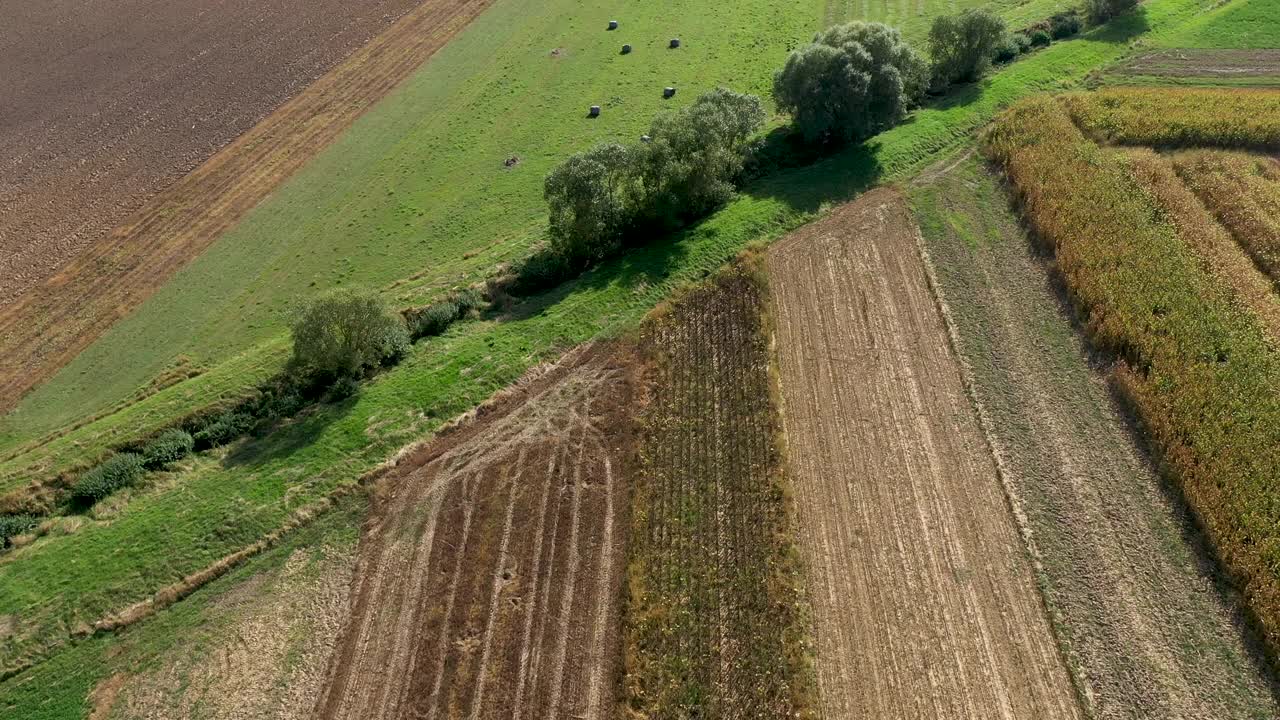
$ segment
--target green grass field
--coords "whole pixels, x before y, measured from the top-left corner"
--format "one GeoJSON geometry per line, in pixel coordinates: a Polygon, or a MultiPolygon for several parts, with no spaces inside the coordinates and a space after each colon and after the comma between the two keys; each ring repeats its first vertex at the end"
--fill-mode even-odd
{"type": "Polygon", "coordinates": [[[1227,2],[1190,23],[1177,32],[1153,39],[1152,46],[1176,48],[1216,48],[1267,49],[1280,48],[1280,0],[1251,0],[1247,2],[1227,2]]]}
{"type": "Polygon", "coordinates": [[[922,41],[927,35],[931,19],[940,13],[952,13],[974,7],[987,7],[999,13],[1013,29],[1021,28],[1043,19],[1073,3],[1060,0],[952,0],[944,5],[935,0],[826,0],[824,19],[828,25],[855,20],[882,22],[900,28],[907,37],[914,41],[922,41]]]}
{"type": "MultiPolygon", "coordinates": [[[[1091,70],[1122,57],[1135,37],[1167,34],[1198,15],[1212,0],[1150,0],[1143,15],[1030,56],[867,143],[809,167],[782,173],[757,184],[716,214],[685,232],[615,260],[527,306],[508,319],[463,323],[439,338],[421,342],[406,361],[368,384],[356,398],[313,410],[267,438],[233,446],[222,456],[205,455],[171,476],[161,476],[73,534],[46,537],[0,558],[0,615],[31,617],[34,623],[4,647],[5,661],[65,645],[69,628],[126,605],[252,541],[280,523],[291,510],[361,475],[397,449],[513,381],[527,369],[586,339],[625,332],[670,291],[711,274],[749,243],[773,239],[877,183],[905,179],[942,153],[972,141],[973,133],[1000,109],[1029,94],[1075,86],[1091,70]]],[[[411,100],[426,70],[188,270],[162,296],[184,287],[210,289],[206,305],[226,291],[232,302],[167,338],[162,318],[177,322],[158,297],[90,350],[108,368],[127,369],[128,361],[162,367],[183,348],[203,361],[233,356],[247,376],[269,373],[284,356],[278,313],[266,307],[266,297],[286,305],[292,294],[233,261],[224,246],[260,227],[278,231],[251,236],[276,253],[260,267],[288,262],[303,289],[325,278],[300,270],[332,260],[294,258],[286,243],[337,242],[343,252],[365,243],[372,271],[359,263],[342,281],[380,284],[424,270],[423,280],[396,289],[410,298],[427,296],[444,284],[478,275],[534,240],[543,220],[537,189],[542,173],[562,155],[549,145],[560,142],[565,153],[608,133],[635,133],[658,103],[629,118],[616,111],[588,134],[526,128],[522,136],[539,154],[489,139],[489,134],[511,137],[520,121],[474,120],[481,129],[433,127],[414,135],[436,112],[430,102],[463,103],[451,93],[421,88],[424,100],[411,100]],[[481,203],[455,197],[451,215],[428,213],[416,220],[396,219],[397,198],[446,196],[454,184],[424,180],[425,160],[404,159],[418,146],[396,135],[470,137],[436,146],[443,168],[466,175],[466,159],[493,148],[494,175],[455,178],[489,190],[481,203]],[[318,235],[288,235],[309,198],[330,209],[310,226],[318,235]],[[251,289],[220,289],[200,271],[231,284],[238,272],[251,289]],[[261,290],[265,304],[239,310],[236,298],[261,290]],[[513,152],[526,158],[512,173],[501,170],[502,157],[513,152]],[[202,352],[191,352],[192,340],[207,330],[212,343],[202,352]],[[440,242],[415,246],[431,226],[440,242]],[[237,356],[236,351],[257,341],[264,344],[237,356]],[[114,342],[120,358],[102,350],[114,342]],[[328,187],[340,173],[343,188],[328,187]]],[[[135,419],[154,423],[233,389],[235,376],[217,368],[5,464],[5,472],[36,459],[46,470],[90,456],[112,429],[124,435],[135,419]]],[[[38,435],[142,384],[103,370],[99,381],[118,390],[91,394],[84,357],[10,416],[35,425],[10,425],[9,444],[38,435]]],[[[568,22],[551,11],[513,0],[494,9],[556,16],[521,26],[533,38],[494,47],[495,21],[489,14],[429,66],[467,61],[458,54],[532,51],[543,38],[567,47],[568,22]]],[[[739,89],[760,89],[785,49],[771,42],[778,59],[760,60],[769,50],[722,52],[733,61],[708,74],[739,89]]],[[[763,2],[743,4],[777,13],[777,28],[760,16],[740,22],[760,33],[805,37],[818,23],[822,8],[763,2]]],[[[460,76],[454,85],[474,103],[499,102],[460,76]]],[[[22,695],[24,675],[0,685],[0,704],[22,695]]],[[[508,79],[512,106],[533,85],[508,79]]],[[[608,88],[584,70],[578,78],[583,87],[608,88]]],[[[524,78],[523,66],[499,64],[508,76],[524,78]]],[[[599,63],[621,62],[599,46],[599,63]]],[[[569,127],[578,117],[564,117],[555,125],[569,127]]],[[[697,36],[682,32],[691,51],[697,36]]],[[[22,481],[14,471],[7,487],[22,481]]]]}

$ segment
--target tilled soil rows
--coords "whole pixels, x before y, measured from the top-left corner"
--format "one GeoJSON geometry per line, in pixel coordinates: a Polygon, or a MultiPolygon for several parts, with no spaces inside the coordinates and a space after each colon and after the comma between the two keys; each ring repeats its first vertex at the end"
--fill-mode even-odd
{"type": "Polygon", "coordinates": [[[59,0],[0,28],[0,95],[8,99],[0,108],[0,385],[1,413],[138,305],[449,40],[490,4],[491,0],[432,0],[410,12],[421,0],[380,0],[368,3],[287,0],[186,3],[135,2],[127,9],[95,3],[87,14],[79,3],[59,0]],[[62,23],[57,35],[68,47],[52,61],[32,47],[54,42],[39,27],[62,23]],[[279,105],[331,67],[329,71],[287,103],[279,105]],[[121,27],[103,35],[97,27],[121,27]]]}
{"type": "Polygon", "coordinates": [[[427,445],[380,482],[374,512],[362,538],[349,623],[340,639],[315,716],[328,719],[465,718],[608,718],[614,713],[618,647],[618,603],[622,583],[632,451],[629,410],[639,399],[634,364],[625,350],[597,345],[578,352],[552,370],[482,411],[481,418],[427,445]]]}
{"type": "Polygon", "coordinates": [[[1050,630],[1029,557],[1016,528],[1005,492],[964,386],[918,252],[914,222],[898,193],[878,189],[783,240],[770,251],[768,264],[777,312],[777,342],[789,463],[795,489],[801,550],[808,572],[813,614],[819,691],[825,718],[1053,719],[1081,717],[1076,695],[1050,630]]]}
{"type": "Polygon", "coordinates": [[[1169,49],[1140,54],[1118,65],[1113,72],[1122,75],[1164,76],[1168,77],[1237,78],[1280,77],[1280,50],[1198,49],[1169,49]]]}

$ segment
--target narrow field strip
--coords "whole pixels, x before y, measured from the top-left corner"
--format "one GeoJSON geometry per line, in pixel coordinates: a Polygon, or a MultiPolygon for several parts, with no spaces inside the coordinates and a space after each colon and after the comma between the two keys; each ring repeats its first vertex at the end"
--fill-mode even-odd
{"type": "Polygon", "coordinates": [[[812,679],[806,664],[799,574],[795,564],[770,382],[767,332],[762,316],[765,297],[757,279],[736,268],[675,302],[675,307],[646,326],[644,344],[653,366],[652,405],[645,411],[641,469],[634,502],[630,584],[624,633],[628,666],[624,681],[629,709],[640,718],[812,718],[812,679]]]}
{"type": "Polygon", "coordinates": [[[825,718],[1008,718],[1082,718],[1075,692],[1051,632],[1027,552],[1013,520],[1003,486],[967,395],[917,249],[915,225],[901,197],[893,190],[876,190],[781,241],[770,250],[768,265],[778,317],[778,350],[789,464],[794,476],[802,554],[809,576],[822,710],[825,718]]]}
{"type": "Polygon", "coordinates": [[[499,401],[476,420],[425,445],[380,483],[373,515],[363,537],[353,590],[352,616],[339,641],[316,713],[319,718],[399,718],[576,717],[603,720],[611,716],[618,643],[617,618],[625,528],[617,528],[615,509],[629,497],[625,476],[615,475],[615,467],[629,467],[631,454],[628,412],[639,391],[627,350],[599,345],[576,353],[548,374],[499,401]]]}
{"type": "Polygon", "coordinates": [[[14,407],[23,394],[59,370],[115,322],[147,299],[171,276],[200,253],[405,78],[488,6],[492,0],[431,0],[409,14],[206,163],[150,201],[142,210],[43,284],[0,309],[0,413],[14,407]]]}
{"type": "MultiPolygon", "coordinates": [[[[970,388],[1034,554],[1053,625],[1091,717],[1101,720],[1262,720],[1280,716],[1255,644],[1241,626],[1239,603],[1223,591],[1188,522],[1184,508],[1171,498],[1114,396],[1085,339],[1073,325],[1072,314],[1053,278],[1052,257],[1024,234],[996,177],[971,157],[911,191],[911,201],[970,388]]],[[[1229,273],[1232,260],[1262,279],[1219,226],[1200,224],[1206,213],[1157,155],[1133,150],[1134,163],[1153,161],[1154,193],[1172,199],[1168,207],[1206,261],[1229,273]]]]}

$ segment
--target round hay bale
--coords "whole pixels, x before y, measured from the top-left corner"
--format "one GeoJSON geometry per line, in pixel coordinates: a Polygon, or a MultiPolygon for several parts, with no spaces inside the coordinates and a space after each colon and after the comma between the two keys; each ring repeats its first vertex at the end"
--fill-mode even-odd
{"type": "Polygon", "coordinates": [[[680,47],[681,43],[680,38],[671,38],[669,47],[673,49],[680,47]]]}
{"type": "Polygon", "coordinates": [[[650,136],[646,134],[647,135],[642,135],[640,138],[641,142],[646,143],[647,143],[651,142],[652,138],[650,136]]]}
{"type": "Polygon", "coordinates": [[[630,54],[632,51],[632,46],[629,44],[624,44],[621,50],[621,54],[630,54]]]}
{"type": "Polygon", "coordinates": [[[663,93],[663,98],[669,98],[673,97],[676,93],[676,89],[673,87],[665,87],[663,93]]]}
{"type": "Polygon", "coordinates": [[[601,107],[597,105],[590,106],[588,115],[593,118],[598,117],[601,113],[601,107]]]}
{"type": "Polygon", "coordinates": [[[617,20],[610,20],[608,23],[608,30],[616,30],[619,26],[617,20]]]}

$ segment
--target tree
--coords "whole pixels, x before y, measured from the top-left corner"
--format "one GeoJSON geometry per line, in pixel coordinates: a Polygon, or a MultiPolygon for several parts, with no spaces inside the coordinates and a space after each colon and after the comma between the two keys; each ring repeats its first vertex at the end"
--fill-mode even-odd
{"type": "Polygon", "coordinates": [[[665,113],[655,118],[648,133],[650,140],[638,148],[640,181],[643,192],[643,202],[648,219],[671,225],[690,217],[700,216],[730,199],[735,191],[734,181],[741,173],[744,163],[743,147],[748,139],[764,125],[766,115],[759,97],[719,88],[703,94],[690,106],[679,111],[665,113]]]}
{"type": "Polygon", "coordinates": [[[633,152],[620,144],[613,143],[599,145],[587,151],[571,156],[548,175],[544,185],[544,196],[549,206],[549,221],[552,246],[566,258],[581,265],[607,257],[620,246],[622,237],[635,215],[635,177],[633,152]]]}
{"type": "Polygon", "coordinates": [[[815,37],[814,43],[791,53],[783,69],[775,75],[774,94],[780,109],[789,112],[807,141],[815,143],[840,143],[862,140],[897,123],[922,95],[927,82],[927,67],[921,58],[903,39],[897,30],[878,23],[855,22],[830,28],[815,37]]]}
{"type": "Polygon", "coordinates": [[[1086,10],[1090,20],[1095,23],[1105,22],[1116,16],[1129,12],[1137,6],[1139,0],[1086,0],[1086,10]]]}
{"type": "Polygon", "coordinates": [[[298,312],[292,324],[293,346],[293,362],[295,366],[314,375],[317,380],[330,381],[345,377],[354,377],[385,362],[399,359],[408,349],[408,337],[403,318],[389,309],[377,295],[367,292],[340,290],[317,297],[298,312]]]}
{"type": "Polygon", "coordinates": [[[929,34],[929,46],[933,64],[933,75],[935,87],[943,88],[955,82],[972,82],[981,78],[989,68],[998,46],[1005,36],[1006,29],[1004,21],[988,8],[972,8],[955,15],[938,16],[934,21],[929,34]]]}

